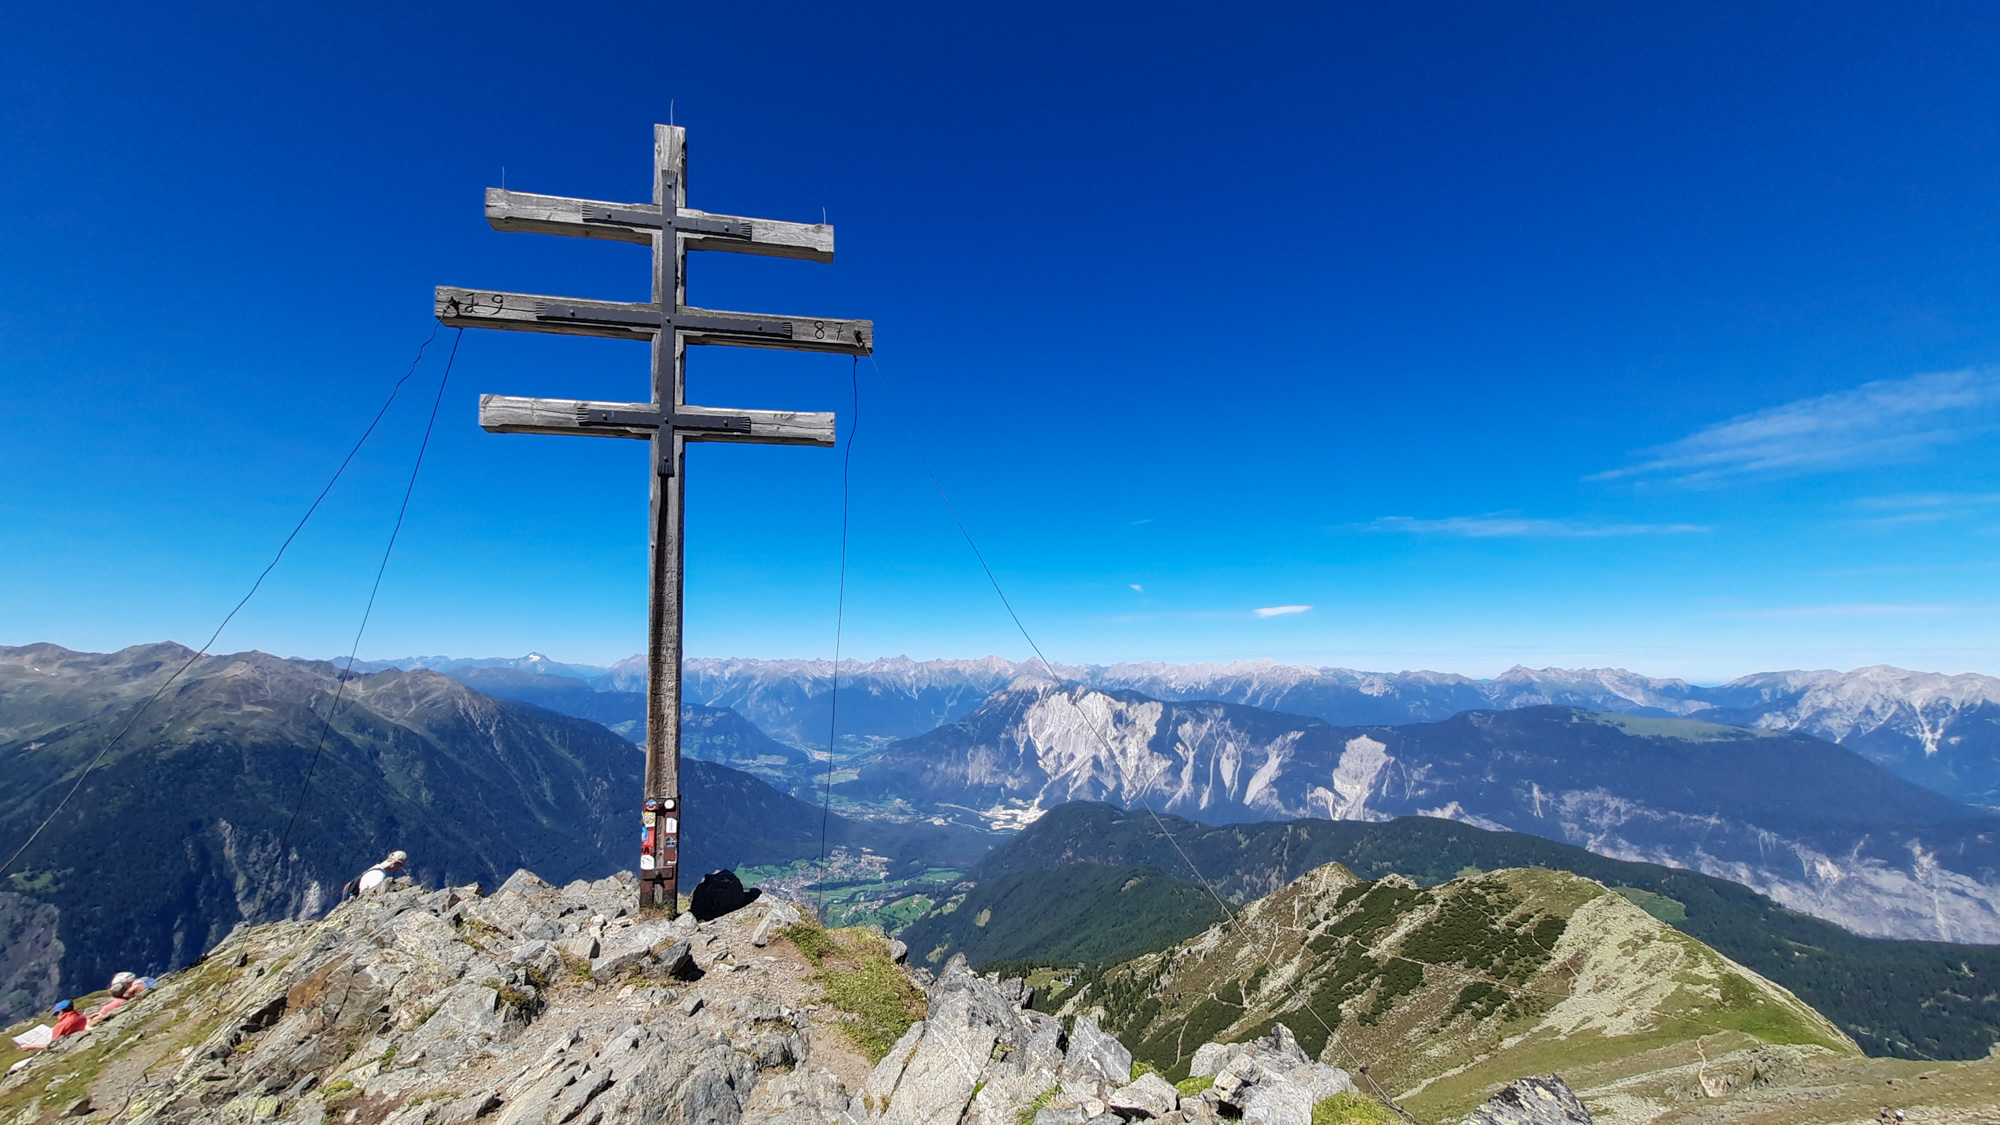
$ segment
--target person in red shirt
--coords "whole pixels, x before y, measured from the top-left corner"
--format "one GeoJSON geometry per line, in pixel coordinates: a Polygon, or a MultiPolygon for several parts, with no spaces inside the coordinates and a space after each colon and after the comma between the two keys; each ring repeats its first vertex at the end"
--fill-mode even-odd
{"type": "Polygon", "coordinates": [[[87,1023],[85,1017],[77,1011],[71,1001],[63,1001],[54,1006],[53,1013],[57,1018],[52,1030],[52,1041],[85,1030],[87,1023]]]}

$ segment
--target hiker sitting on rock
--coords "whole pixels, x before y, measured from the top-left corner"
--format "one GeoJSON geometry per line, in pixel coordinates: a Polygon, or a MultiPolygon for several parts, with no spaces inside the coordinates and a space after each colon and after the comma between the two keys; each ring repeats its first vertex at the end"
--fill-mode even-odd
{"type": "Polygon", "coordinates": [[[403,850],[391,851],[383,861],[367,869],[357,878],[347,883],[343,889],[343,902],[382,887],[393,873],[401,871],[407,861],[407,855],[403,850]]]}

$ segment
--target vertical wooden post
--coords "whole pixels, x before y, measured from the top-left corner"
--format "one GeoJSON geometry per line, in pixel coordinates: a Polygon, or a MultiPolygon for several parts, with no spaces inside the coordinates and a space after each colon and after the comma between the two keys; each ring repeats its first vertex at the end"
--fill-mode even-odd
{"type": "MultiPolygon", "coordinates": [[[[654,467],[651,504],[647,734],[644,791],[646,800],[641,867],[641,908],[664,910],[671,917],[678,913],[678,843],[684,811],[679,794],[680,704],[683,650],[681,632],[684,589],[684,441],[675,428],[662,426],[651,438],[654,467]]],[[[670,223],[654,233],[653,303],[669,318],[685,304],[685,250],[681,233],[670,223]]],[[[685,344],[679,332],[665,325],[651,343],[652,405],[671,411],[685,405],[685,344]]],[[[656,163],[654,201],[668,215],[684,205],[686,196],[685,131],[671,125],[655,125],[656,163]]]]}
{"type": "Polygon", "coordinates": [[[685,444],[692,442],[835,445],[832,414],[687,406],[685,395],[685,348],[690,343],[864,355],[872,350],[873,324],[867,320],[763,315],[686,307],[686,251],[713,250],[827,262],[833,259],[833,231],[828,225],[791,223],[686,210],[686,132],[670,125],[656,125],[652,204],[630,204],[487,189],[485,214],[494,228],[615,240],[653,247],[652,301],[646,304],[438,287],[433,298],[436,314],[446,325],[646,340],[651,346],[651,399],[646,404],[482,395],[479,423],[491,432],[570,434],[650,442],[649,603],[646,752],[639,870],[641,908],[676,914],[680,881],[679,841],[686,824],[679,783],[684,547],[685,444]]]}

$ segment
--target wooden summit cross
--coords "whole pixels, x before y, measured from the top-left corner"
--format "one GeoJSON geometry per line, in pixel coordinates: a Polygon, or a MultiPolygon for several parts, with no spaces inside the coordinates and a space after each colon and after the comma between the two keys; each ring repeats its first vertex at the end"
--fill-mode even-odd
{"type": "Polygon", "coordinates": [[[836,442],[833,414],[698,407],[685,403],[685,346],[698,343],[864,355],[872,350],[873,327],[870,321],[756,315],[686,307],[685,251],[716,250],[830,262],[833,256],[832,227],[717,215],[686,208],[686,130],[656,124],[652,204],[604,202],[486,189],[486,218],[494,228],[630,242],[653,247],[652,301],[641,304],[438,287],[435,313],[445,325],[573,334],[650,342],[652,399],[644,404],[481,395],[479,425],[492,432],[562,434],[649,440],[653,467],[646,743],[640,905],[677,912],[679,838],[684,817],[679,790],[679,726],[682,661],[684,445],[692,440],[832,446],[836,442]]]}

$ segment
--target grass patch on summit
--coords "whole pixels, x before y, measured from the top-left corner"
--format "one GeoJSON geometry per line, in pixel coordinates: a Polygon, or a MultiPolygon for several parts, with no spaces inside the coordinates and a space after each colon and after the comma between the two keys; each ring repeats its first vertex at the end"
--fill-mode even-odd
{"type": "Polygon", "coordinates": [[[1360,1094],[1342,1093],[1321,1100],[1313,1106],[1312,1125],[1390,1125],[1399,1121],[1395,1114],[1379,1102],[1360,1094]]]}
{"type": "Polygon", "coordinates": [[[822,988],[824,1001],[847,1016],[841,1025],[844,1033],[872,1062],[878,1062],[910,1026],[926,1014],[925,998],[891,958],[886,944],[874,932],[860,929],[829,931],[809,921],[787,928],[783,933],[814,967],[814,981],[822,988]]]}

